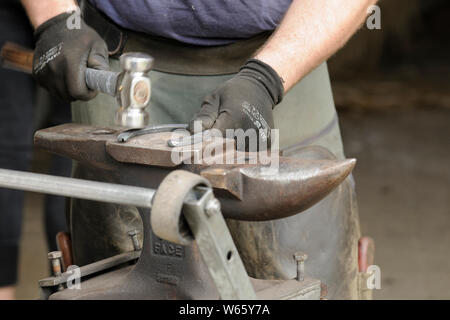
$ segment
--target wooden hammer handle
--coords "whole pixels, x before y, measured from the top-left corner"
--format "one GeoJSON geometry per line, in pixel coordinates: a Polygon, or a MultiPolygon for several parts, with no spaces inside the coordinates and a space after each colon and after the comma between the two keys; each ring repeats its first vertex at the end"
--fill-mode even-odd
{"type": "Polygon", "coordinates": [[[3,66],[6,67],[31,74],[32,72],[34,51],[11,42],[6,42],[2,48],[0,52],[1,61],[3,66]]]}

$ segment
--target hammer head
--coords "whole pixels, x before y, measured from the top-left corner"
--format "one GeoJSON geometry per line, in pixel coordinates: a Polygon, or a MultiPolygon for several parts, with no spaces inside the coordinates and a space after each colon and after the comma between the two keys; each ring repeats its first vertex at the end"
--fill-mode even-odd
{"type": "Polygon", "coordinates": [[[147,54],[131,52],[122,55],[120,60],[122,71],[119,77],[119,82],[117,94],[117,99],[120,107],[116,114],[116,124],[131,128],[141,128],[148,125],[149,116],[145,109],[149,102],[151,97],[151,83],[148,73],[151,69],[153,65],[153,58],[147,54]]]}

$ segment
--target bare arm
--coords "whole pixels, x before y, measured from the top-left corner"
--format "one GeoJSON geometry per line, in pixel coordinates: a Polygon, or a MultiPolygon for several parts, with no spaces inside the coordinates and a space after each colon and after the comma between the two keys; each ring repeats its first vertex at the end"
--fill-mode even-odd
{"type": "Polygon", "coordinates": [[[75,0],[21,0],[22,3],[25,9],[34,28],[36,28],[43,23],[52,18],[62,13],[72,11],[78,7],[75,0]]]}
{"type": "Polygon", "coordinates": [[[268,64],[275,69],[284,82],[285,91],[287,91],[312,70],[326,60],[344,45],[362,24],[367,14],[367,8],[378,0],[294,0],[280,25],[274,34],[257,54],[256,58],[268,64]]]}

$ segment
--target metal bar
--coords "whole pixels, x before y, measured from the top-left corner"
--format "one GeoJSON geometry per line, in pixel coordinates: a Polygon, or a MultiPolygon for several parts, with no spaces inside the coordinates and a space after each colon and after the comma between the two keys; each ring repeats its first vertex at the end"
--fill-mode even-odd
{"type": "Polygon", "coordinates": [[[85,73],[86,83],[88,87],[92,90],[96,90],[114,97],[116,96],[117,86],[118,81],[119,73],[109,71],[92,69],[93,68],[87,68],[85,73]]]}
{"type": "Polygon", "coordinates": [[[192,135],[169,140],[168,141],[167,143],[169,147],[182,147],[196,144],[208,139],[208,138],[212,137],[211,132],[211,130],[206,130],[192,135]]]}
{"type": "Polygon", "coordinates": [[[130,129],[126,131],[125,131],[118,135],[117,140],[119,142],[126,142],[130,139],[136,137],[149,134],[164,132],[168,132],[173,131],[179,129],[183,129],[187,130],[188,128],[188,124],[162,124],[164,125],[149,126],[149,127],[134,129],[130,129]]]}
{"type": "MultiPolygon", "coordinates": [[[[127,252],[111,257],[83,266],[79,268],[80,272],[80,277],[82,278],[117,266],[137,259],[140,257],[142,251],[137,251],[127,252]]],[[[60,275],[39,280],[39,287],[52,287],[67,283],[68,280],[71,275],[71,272],[65,272],[60,275]]]]}
{"type": "Polygon", "coordinates": [[[151,208],[151,201],[156,191],[152,189],[93,181],[71,178],[62,177],[4,169],[0,169],[0,187],[19,190],[56,195],[81,199],[110,203],[135,206],[145,208],[151,208]]]}
{"type": "MultiPolygon", "coordinates": [[[[248,276],[240,256],[229,231],[224,218],[221,213],[219,200],[215,199],[210,189],[204,189],[200,199],[192,201],[187,200],[183,208],[183,213],[193,235],[202,257],[208,268],[222,300],[257,300],[256,294],[248,276]]],[[[201,190],[201,186],[196,188],[201,190]]]]}

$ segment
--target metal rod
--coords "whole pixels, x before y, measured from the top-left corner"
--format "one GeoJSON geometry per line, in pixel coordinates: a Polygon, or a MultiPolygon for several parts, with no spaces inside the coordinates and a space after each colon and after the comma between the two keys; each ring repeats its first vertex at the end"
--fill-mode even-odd
{"type": "Polygon", "coordinates": [[[115,97],[116,95],[119,73],[115,72],[100,70],[93,69],[91,68],[87,68],[85,73],[86,83],[89,88],[109,95],[115,97]]]}
{"type": "Polygon", "coordinates": [[[130,205],[145,208],[151,208],[152,199],[156,191],[152,189],[123,185],[108,183],[98,182],[73,178],[59,177],[49,175],[25,172],[4,169],[0,169],[0,187],[19,190],[56,195],[81,199],[110,203],[125,205],[130,205]]]}

